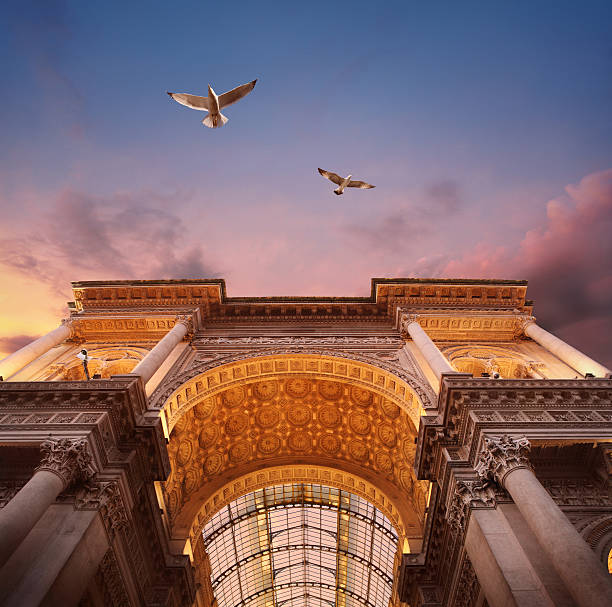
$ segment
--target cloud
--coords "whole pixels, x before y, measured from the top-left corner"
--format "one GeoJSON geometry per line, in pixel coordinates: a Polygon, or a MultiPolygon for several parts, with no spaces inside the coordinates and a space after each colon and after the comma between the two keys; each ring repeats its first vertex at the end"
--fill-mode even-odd
{"type": "Polygon", "coordinates": [[[404,252],[413,245],[421,243],[433,234],[440,219],[459,212],[463,205],[460,188],[455,180],[440,180],[429,184],[421,194],[409,196],[410,200],[403,199],[397,204],[392,204],[390,210],[377,217],[341,225],[338,230],[354,245],[363,248],[365,244],[368,249],[383,253],[388,252],[404,252]]]}
{"type": "MultiPolygon", "coordinates": [[[[543,325],[561,335],[566,333],[576,346],[583,344],[587,353],[598,331],[605,330],[608,336],[612,331],[612,169],[587,175],[577,184],[567,186],[564,194],[549,201],[546,205],[547,214],[545,223],[528,231],[516,246],[495,247],[485,243],[480,243],[460,258],[450,260],[441,272],[441,276],[466,277],[488,277],[525,278],[529,280],[528,295],[536,301],[535,311],[543,325]],[[589,326],[587,333],[580,329],[589,326]]],[[[612,352],[608,344],[606,355],[601,344],[597,348],[602,351],[605,363],[612,366],[612,352]]]]}
{"type": "Polygon", "coordinates": [[[0,337],[0,352],[8,354],[13,352],[30,343],[39,337],[38,335],[16,335],[8,337],[0,337]]]}
{"type": "Polygon", "coordinates": [[[179,216],[170,211],[147,204],[148,199],[171,210],[178,195],[164,197],[152,196],[145,192],[116,194],[108,197],[99,197],[69,189],[56,196],[51,212],[40,216],[29,229],[22,234],[0,240],[0,265],[26,273],[32,278],[61,289],[65,288],[66,278],[83,280],[96,279],[122,279],[216,277],[217,273],[204,261],[205,255],[202,245],[190,242],[187,228],[179,216]]]}

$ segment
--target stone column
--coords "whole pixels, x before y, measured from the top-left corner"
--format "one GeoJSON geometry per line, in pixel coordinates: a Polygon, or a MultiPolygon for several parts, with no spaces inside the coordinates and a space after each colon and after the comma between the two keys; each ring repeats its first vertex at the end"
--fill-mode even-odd
{"type": "Polygon", "coordinates": [[[137,375],[141,377],[145,386],[174,348],[185,336],[192,328],[193,322],[191,316],[178,317],[175,325],[140,362],[131,372],[130,375],[137,375]]]}
{"type": "Polygon", "coordinates": [[[554,567],[579,607],[591,607],[595,605],[609,605],[612,594],[612,582],[595,555],[534,475],[527,455],[530,450],[530,444],[526,437],[518,438],[506,436],[496,438],[485,438],[485,448],[480,456],[476,469],[482,479],[495,480],[508,491],[529,527],[552,562],[554,567]]]}
{"type": "Polygon", "coordinates": [[[36,523],[61,492],[74,482],[89,480],[95,474],[86,439],[49,439],[41,442],[42,460],[31,479],[11,500],[0,512],[0,567],[3,566],[36,523]]]}
{"type": "Polygon", "coordinates": [[[412,339],[421,352],[439,381],[444,373],[456,373],[456,371],[445,358],[417,321],[419,315],[411,314],[406,314],[402,316],[401,329],[402,334],[408,334],[412,339]]]}
{"type": "Polygon", "coordinates": [[[18,350],[12,354],[0,361],[0,376],[7,379],[28,364],[55,346],[60,344],[64,341],[72,336],[73,332],[71,320],[63,321],[63,324],[50,332],[18,350]]]}
{"type": "Polygon", "coordinates": [[[612,371],[547,331],[537,325],[533,317],[529,317],[524,320],[523,329],[524,333],[560,359],[583,375],[587,373],[591,373],[596,377],[612,377],[612,371]]]}

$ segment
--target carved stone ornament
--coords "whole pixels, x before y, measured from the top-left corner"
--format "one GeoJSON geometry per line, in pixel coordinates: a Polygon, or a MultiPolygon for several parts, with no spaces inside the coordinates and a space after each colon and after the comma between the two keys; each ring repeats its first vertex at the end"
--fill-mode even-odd
{"type": "Polygon", "coordinates": [[[96,472],[88,446],[87,439],[58,439],[48,438],[41,443],[40,447],[42,455],[41,462],[36,471],[46,470],[55,474],[62,480],[65,489],[73,483],[86,482],[93,478],[96,472]]]}
{"type": "Polygon", "coordinates": [[[194,330],[194,324],[192,315],[180,315],[176,317],[176,324],[183,324],[187,329],[186,337],[190,337],[193,336],[194,330]]]}
{"type": "Polygon", "coordinates": [[[91,483],[82,487],[77,491],[75,499],[75,508],[79,510],[93,510],[100,511],[106,528],[112,540],[117,531],[124,528],[127,525],[128,521],[123,501],[117,481],[110,481],[105,482],[91,483]]]}
{"type": "Polygon", "coordinates": [[[532,446],[526,436],[518,437],[504,435],[500,437],[484,437],[485,446],[479,457],[475,469],[482,480],[486,479],[497,482],[503,487],[505,477],[512,471],[519,468],[532,469],[528,456],[532,446]]]}
{"type": "Polygon", "coordinates": [[[454,494],[447,512],[447,519],[450,526],[456,530],[464,532],[469,516],[472,507],[493,507],[496,503],[496,491],[493,483],[485,479],[473,481],[458,480],[456,485],[454,494]]]}
{"type": "Polygon", "coordinates": [[[419,316],[418,314],[410,313],[402,313],[400,323],[400,334],[404,337],[408,337],[408,326],[414,322],[418,322],[419,316]]]}
{"type": "Polygon", "coordinates": [[[535,316],[523,315],[517,318],[517,334],[521,335],[525,335],[525,329],[530,325],[536,322],[535,316]]]}

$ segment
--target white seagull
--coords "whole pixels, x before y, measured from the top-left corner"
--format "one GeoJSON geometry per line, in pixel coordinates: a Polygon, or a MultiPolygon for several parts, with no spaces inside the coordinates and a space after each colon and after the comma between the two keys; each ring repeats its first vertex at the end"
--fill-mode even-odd
{"type": "Polygon", "coordinates": [[[202,121],[204,125],[210,128],[219,128],[228,122],[228,118],[221,113],[220,109],[228,106],[238,101],[252,91],[258,79],[237,87],[221,95],[217,96],[212,87],[208,84],[208,97],[199,96],[183,93],[167,93],[170,97],[179,103],[193,109],[201,111],[206,111],[209,113],[202,121]]]}
{"type": "Polygon", "coordinates": [[[345,187],[352,187],[362,189],[370,189],[375,187],[375,186],[362,181],[351,181],[352,175],[349,175],[345,178],[341,177],[335,173],[318,168],[319,173],[324,177],[339,186],[339,187],[333,190],[336,195],[343,195],[345,187]]]}

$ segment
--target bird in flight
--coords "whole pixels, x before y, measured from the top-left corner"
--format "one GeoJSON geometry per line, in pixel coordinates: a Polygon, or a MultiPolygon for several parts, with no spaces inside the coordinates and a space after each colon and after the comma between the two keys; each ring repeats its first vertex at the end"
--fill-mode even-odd
{"type": "Polygon", "coordinates": [[[193,109],[201,111],[208,111],[207,115],[202,121],[204,125],[210,128],[219,128],[228,122],[228,118],[221,113],[220,110],[240,100],[254,89],[257,79],[217,96],[210,85],[208,85],[208,97],[199,96],[183,93],[167,93],[170,97],[179,103],[193,109]]]}
{"type": "Polygon", "coordinates": [[[352,187],[362,189],[373,189],[375,186],[362,181],[351,181],[352,175],[348,175],[345,179],[334,173],[318,168],[320,174],[335,184],[339,186],[339,187],[333,190],[336,195],[343,195],[345,187],[352,187]]]}

